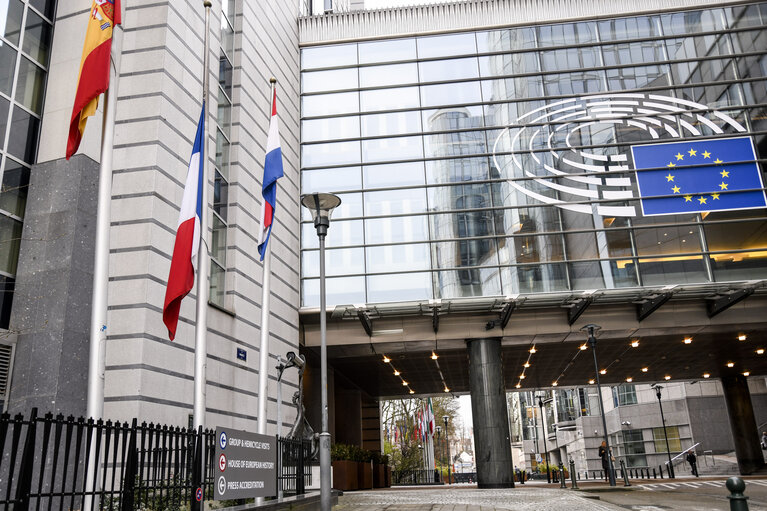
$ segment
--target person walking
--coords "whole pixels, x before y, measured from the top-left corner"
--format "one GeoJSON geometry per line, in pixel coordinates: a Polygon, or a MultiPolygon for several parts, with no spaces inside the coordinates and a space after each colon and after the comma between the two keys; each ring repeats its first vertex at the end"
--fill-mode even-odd
{"type": "Polygon", "coordinates": [[[690,464],[692,473],[694,476],[699,477],[698,471],[697,468],[697,457],[694,451],[689,451],[686,457],[686,461],[690,464]]]}
{"type": "Polygon", "coordinates": [[[603,440],[600,446],[598,453],[601,460],[604,475],[606,482],[609,482],[609,472],[610,468],[609,457],[610,455],[607,449],[605,440],[604,442],[603,440]]]}

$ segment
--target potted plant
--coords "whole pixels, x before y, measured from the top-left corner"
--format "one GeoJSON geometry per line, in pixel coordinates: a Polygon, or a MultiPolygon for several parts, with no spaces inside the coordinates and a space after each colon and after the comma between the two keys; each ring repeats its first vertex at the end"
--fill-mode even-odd
{"type": "Polygon", "coordinates": [[[373,486],[376,488],[380,488],[387,487],[386,482],[386,470],[388,462],[388,456],[384,455],[377,451],[372,453],[373,465],[373,486]]]}
{"type": "Polygon", "coordinates": [[[354,446],[350,446],[345,444],[337,443],[332,445],[331,450],[331,455],[333,474],[333,488],[343,491],[355,490],[359,488],[358,463],[353,458],[353,454],[354,446]]]}
{"type": "Polygon", "coordinates": [[[355,453],[353,456],[358,462],[359,489],[373,489],[373,471],[372,452],[355,446],[353,448],[355,453]]]}

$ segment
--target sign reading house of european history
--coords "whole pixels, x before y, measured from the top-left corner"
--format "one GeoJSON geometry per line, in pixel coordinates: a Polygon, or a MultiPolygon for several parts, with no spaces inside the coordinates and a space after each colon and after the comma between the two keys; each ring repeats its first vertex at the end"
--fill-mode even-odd
{"type": "Polygon", "coordinates": [[[215,500],[224,500],[257,497],[276,496],[276,443],[274,437],[227,428],[218,427],[216,431],[215,484],[215,500]]]}

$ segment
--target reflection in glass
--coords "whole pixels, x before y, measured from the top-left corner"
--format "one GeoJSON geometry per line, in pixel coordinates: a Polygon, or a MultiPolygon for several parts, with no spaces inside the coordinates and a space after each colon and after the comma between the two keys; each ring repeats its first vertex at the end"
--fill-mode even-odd
{"type": "Polygon", "coordinates": [[[213,204],[214,210],[226,223],[228,214],[228,183],[220,174],[217,169],[215,172],[214,185],[214,191],[213,204]]]}
{"type": "Polygon", "coordinates": [[[602,41],[608,41],[649,37],[655,37],[660,35],[660,25],[659,18],[655,16],[639,16],[630,18],[623,18],[601,21],[598,24],[600,37],[602,41]]]}
{"type": "Polygon", "coordinates": [[[572,290],[579,290],[602,289],[606,287],[602,274],[602,269],[599,262],[578,262],[569,264],[569,272],[572,290]]]}
{"type": "Polygon", "coordinates": [[[360,68],[359,73],[360,87],[376,87],[414,83],[418,83],[418,66],[414,63],[407,63],[405,64],[393,64],[387,65],[366,67],[360,68]]]}
{"type": "MultiPolygon", "coordinates": [[[[325,254],[326,272],[327,276],[335,276],[365,273],[364,256],[364,248],[339,249],[326,250],[325,254]]],[[[302,277],[319,277],[320,272],[319,267],[319,251],[302,251],[302,265],[301,269],[302,277]]]]}
{"type": "Polygon", "coordinates": [[[559,264],[524,265],[522,266],[502,267],[501,271],[503,287],[503,294],[550,292],[568,290],[567,276],[565,265],[559,264]]]}
{"type": "Polygon", "coordinates": [[[215,261],[211,259],[210,279],[209,302],[224,308],[225,300],[225,294],[226,286],[225,282],[226,278],[226,271],[215,261]]]}
{"type": "Polygon", "coordinates": [[[388,243],[428,241],[429,235],[427,221],[427,216],[423,215],[413,216],[381,218],[365,219],[366,242],[370,243],[388,243]]]}
{"type": "Polygon", "coordinates": [[[331,165],[351,164],[360,163],[360,141],[354,141],[352,142],[342,142],[318,144],[306,145],[302,145],[302,165],[306,167],[311,167],[331,165]]]}
{"type": "Polygon", "coordinates": [[[303,120],[301,124],[301,132],[302,142],[309,142],[340,139],[355,138],[360,137],[360,125],[358,116],[350,116],[348,117],[337,117],[321,119],[303,120]]]}
{"type": "Polygon", "coordinates": [[[477,103],[481,101],[481,95],[479,82],[462,82],[434,85],[421,86],[421,100],[423,106],[457,105],[465,103],[477,103]]]}
{"type": "Polygon", "coordinates": [[[411,38],[382,41],[362,42],[358,44],[360,64],[369,63],[407,60],[416,59],[416,48],[415,39],[411,38]]]}
{"type": "Polygon", "coordinates": [[[362,136],[366,137],[379,136],[395,135],[407,133],[417,133],[421,131],[421,120],[418,112],[412,111],[410,112],[399,112],[380,114],[371,114],[361,116],[362,130],[362,136]]]}
{"type": "Polygon", "coordinates": [[[0,215],[0,271],[7,273],[12,275],[16,273],[20,245],[22,232],[22,222],[10,218],[4,215],[0,215]]]}
{"type": "Polygon", "coordinates": [[[301,185],[302,193],[327,192],[337,192],[347,190],[357,190],[362,188],[360,172],[360,167],[342,167],[344,168],[320,169],[301,172],[301,185]]]}
{"type": "MultiPolygon", "coordinates": [[[[326,305],[330,307],[341,304],[347,304],[366,303],[365,290],[365,278],[361,276],[357,277],[342,277],[328,278],[326,281],[326,305]]],[[[319,307],[319,279],[307,279],[302,281],[302,307],[319,307]]]]}
{"type": "MultiPolygon", "coordinates": [[[[335,221],[331,224],[332,234],[327,236],[327,248],[363,245],[363,224],[362,220],[353,220],[335,221]]],[[[301,224],[301,231],[302,248],[307,249],[314,249],[319,248],[319,244],[315,229],[312,222],[301,224]]]]}
{"type": "Polygon", "coordinates": [[[0,209],[23,219],[28,192],[30,173],[29,168],[17,163],[10,159],[6,159],[6,162],[2,177],[2,188],[0,191],[0,209]]]}
{"type": "Polygon", "coordinates": [[[724,29],[723,23],[723,12],[719,9],[713,9],[701,11],[692,11],[662,15],[661,20],[663,31],[665,35],[681,35],[720,30],[724,29]]]}
{"type": "Polygon", "coordinates": [[[10,97],[13,83],[13,77],[15,69],[15,61],[17,52],[8,45],[0,45],[0,91],[10,97]]]}
{"type": "Polygon", "coordinates": [[[436,297],[445,299],[454,298],[480,296],[497,296],[502,294],[501,290],[500,273],[497,267],[466,269],[434,272],[434,285],[436,297]]]}
{"type": "Polygon", "coordinates": [[[478,62],[476,57],[467,58],[420,62],[418,65],[419,77],[422,82],[440,81],[461,79],[476,78],[479,76],[478,71],[478,62]]]}
{"type": "Polygon", "coordinates": [[[34,7],[49,19],[53,19],[54,10],[55,4],[55,0],[29,0],[30,5],[34,7]]]}
{"type": "Polygon", "coordinates": [[[376,303],[415,300],[424,300],[433,298],[431,274],[427,272],[425,273],[415,273],[367,276],[368,303],[376,303]]]}
{"type": "Polygon", "coordinates": [[[366,140],[362,140],[362,162],[389,161],[415,159],[423,157],[423,144],[422,139],[419,135],[418,137],[402,137],[366,140]]]}
{"type": "Polygon", "coordinates": [[[302,74],[302,92],[306,93],[347,89],[353,89],[359,87],[358,78],[358,74],[356,69],[337,69],[335,70],[304,72],[302,74]]]}
{"type": "Polygon", "coordinates": [[[750,280],[767,278],[767,251],[747,251],[749,252],[727,253],[712,254],[710,258],[715,281],[720,282],[750,280]]]}
{"type": "Polygon", "coordinates": [[[223,268],[226,264],[226,232],[227,226],[221,221],[217,215],[212,215],[213,218],[211,250],[211,255],[223,268]]]}
{"type": "Polygon", "coordinates": [[[424,164],[421,162],[405,162],[401,163],[376,165],[371,165],[363,167],[363,178],[365,189],[371,189],[394,186],[398,186],[420,185],[424,184],[424,164]]]}
{"type": "Polygon", "coordinates": [[[26,20],[23,44],[22,50],[43,66],[47,66],[51,40],[51,25],[45,21],[33,11],[28,11],[26,20]]]}
{"type": "Polygon", "coordinates": [[[702,256],[682,256],[662,258],[639,258],[639,269],[644,286],[708,282],[702,256]]]}
{"type": "Polygon", "coordinates": [[[317,68],[353,65],[357,64],[357,44],[344,44],[342,45],[325,46],[310,48],[305,48],[301,50],[301,63],[302,69],[313,69],[317,68]]]}
{"type": "Polygon", "coordinates": [[[3,2],[4,6],[0,6],[0,11],[8,9],[0,15],[0,19],[3,23],[0,26],[0,35],[4,36],[8,41],[15,45],[18,45],[21,29],[24,5],[20,0],[8,0],[3,2]]]}
{"type": "Polygon", "coordinates": [[[417,39],[418,58],[422,58],[461,55],[472,54],[476,53],[476,45],[474,33],[462,33],[457,34],[423,37],[417,39]]]}
{"type": "Polygon", "coordinates": [[[12,122],[8,144],[8,152],[28,163],[34,163],[36,155],[40,120],[18,107],[13,108],[12,122]]]}
{"type": "Polygon", "coordinates": [[[538,27],[538,47],[544,47],[558,45],[567,45],[597,42],[596,25],[594,22],[583,22],[579,23],[568,23],[552,25],[546,25],[538,27]]]}
{"type": "Polygon", "coordinates": [[[225,178],[228,178],[228,173],[230,161],[230,143],[221,130],[217,128],[216,131],[217,138],[216,139],[216,166],[217,168],[225,178]]]}
{"type": "Polygon", "coordinates": [[[364,194],[365,216],[383,216],[403,214],[421,213],[426,211],[426,194],[424,189],[419,188],[417,189],[412,189],[385,191],[367,192],[364,194]]]}
{"type": "Polygon", "coordinates": [[[428,270],[430,267],[429,244],[420,244],[397,245],[375,246],[369,246],[365,248],[366,260],[366,268],[369,273],[402,272],[417,270],[428,270]]]}
{"type": "Polygon", "coordinates": [[[405,88],[387,89],[364,91],[360,92],[360,110],[363,112],[368,112],[419,107],[419,96],[418,87],[403,87],[405,88]]]}
{"type": "Polygon", "coordinates": [[[221,55],[219,59],[219,85],[229,94],[231,94],[233,84],[232,79],[233,71],[233,67],[231,63],[225,55],[221,55]]]}
{"type": "Polygon", "coordinates": [[[535,29],[531,27],[519,28],[497,30],[485,32],[478,32],[476,36],[479,53],[521,50],[535,48],[536,43],[535,38],[535,29]]]}
{"type": "Polygon", "coordinates": [[[308,117],[349,113],[354,113],[359,111],[359,92],[347,92],[345,93],[340,93],[306,96],[302,97],[302,116],[308,117]]]}
{"type": "Polygon", "coordinates": [[[232,108],[231,101],[224,92],[222,88],[219,87],[218,96],[218,102],[217,121],[219,128],[221,128],[226,137],[230,139],[231,133],[230,134],[231,127],[231,112],[232,108]]]}

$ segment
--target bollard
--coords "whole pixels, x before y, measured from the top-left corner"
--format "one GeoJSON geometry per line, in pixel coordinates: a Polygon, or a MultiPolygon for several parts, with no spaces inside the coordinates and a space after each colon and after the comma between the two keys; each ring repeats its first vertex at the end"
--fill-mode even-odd
{"type": "Polygon", "coordinates": [[[661,480],[662,479],[664,478],[663,469],[662,465],[659,465],[659,471],[661,480]]]}
{"type": "Polygon", "coordinates": [[[740,477],[732,476],[726,482],[726,486],[731,494],[728,498],[730,501],[730,511],[748,511],[749,507],[747,501],[749,498],[743,495],[746,486],[744,481],[740,477]]]}
{"type": "Polygon", "coordinates": [[[624,487],[632,486],[630,485],[628,474],[625,467],[625,462],[622,458],[620,461],[621,471],[623,475],[624,483],[624,487]]]}
{"type": "Polygon", "coordinates": [[[653,478],[656,479],[657,479],[657,474],[655,468],[653,468],[653,478]]]}
{"type": "Polygon", "coordinates": [[[587,480],[589,479],[588,470],[586,470],[585,473],[585,479],[587,480]]]}
{"type": "Polygon", "coordinates": [[[571,489],[578,489],[577,482],[577,473],[576,473],[574,460],[571,458],[569,462],[570,466],[571,484],[571,489]]]}
{"type": "Polygon", "coordinates": [[[564,466],[562,461],[561,460],[559,464],[560,480],[560,488],[562,489],[567,489],[565,477],[564,466]]]}

